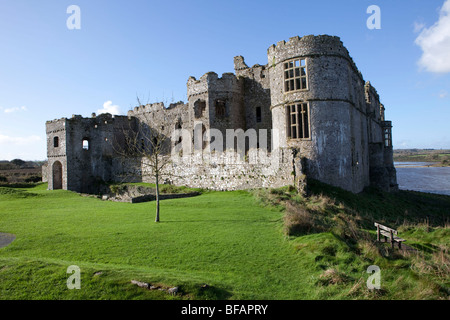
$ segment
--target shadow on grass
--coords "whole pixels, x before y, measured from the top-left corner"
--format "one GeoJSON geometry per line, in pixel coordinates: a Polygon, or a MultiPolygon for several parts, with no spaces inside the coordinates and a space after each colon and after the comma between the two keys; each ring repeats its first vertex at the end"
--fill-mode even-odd
{"type": "Polygon", "coordinates": [[[197,286],[193,288],[186,288],[186,290],[190,293],[194,295],[195,299],[200,300],[225,300],[229,299],[232,295],[230,292],[222,288],[206,285],[202,285],[201,287],[197,286]]]}

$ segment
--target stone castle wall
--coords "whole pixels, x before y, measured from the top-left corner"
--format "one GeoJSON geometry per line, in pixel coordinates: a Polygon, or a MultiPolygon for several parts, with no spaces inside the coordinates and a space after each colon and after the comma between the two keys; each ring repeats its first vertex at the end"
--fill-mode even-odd
{"type": "Polygon", "coordinates": [[[152,177],[146,174],[145,158],[123,164],[108,141],[120,139],[120,128],[126,126],[131,130],[157,131],[167,137],[166,143],[173,149],[177,143],[189,141],[193,148],[177,154],[182,157],[166,168],[170,183],[221,190],[230,190],[263,187],[278,187],[290,184],[301,185],[309,177],[355,192],[361,192],[365,186],[374,185],[386,190],[395,190],[396,176],[392,158],[392,143],[386,143],[386,127],[390,130],[391,122],[385,121],[384,108],[374,87],[364,79],[338,36],[314,36],[294,37],[271,46],[267,50],[268,64],[247,66],[242,55],[234,58],[235,73],[224,73],[220,78],[215,72],[208,72],[198,79],[190,77],[187,82],[187,103],[179,102],[166,107],[161,102],[133,108],[126,117],[105,115],[83,118],[79,116],[47,122],[47,131],[49,163],[47,169],[49,188],[54,188],[54,163],[61,164],[61,188],[83,192],[91,192],[96,180],[121,181],[121,171],[136,171],[135,181],[154,182],[152,177]],[[288,105],[307,104],[307,137],[290,137],[288,105]],[[290,91],[285,88],[285,64],[298,59],[304,64],[305,82],[300,89],[290,91]],[[227,145],[226,139],[229,130],[254,131],[259,138],[256,145],[245,144],[244,157],[237,157],[238,145],[227,145]],[[228,152],[220,154],[214,151],[216,138],[210,135],[209,129],[218,129],[224,138],[222,148],[228,152]],[[189,134],[171,142],[173,132],[182,128],[189,134]],[[56,133],[61,137],[57,148],[51,146],[56,133]],[[89,139],[90,150],[84,150],[81,141],[89,139]],[[271,156],[256,157],[259,151],[271,156]]]}

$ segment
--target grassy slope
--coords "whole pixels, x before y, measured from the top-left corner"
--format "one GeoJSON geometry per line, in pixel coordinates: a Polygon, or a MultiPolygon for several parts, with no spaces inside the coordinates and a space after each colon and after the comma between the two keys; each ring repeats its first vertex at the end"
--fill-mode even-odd
{"type": "MultiPolygon", "coordinates": [[[[277,205],[261,206],[248,191],[209,192],[194,198],[166,200],[162,202],[161,224],[154,223],[154,203],[135,204],[107,202],[94,198],[82,197],[69,191],[47,191],[45,184],[32,189],[0,189],[0,231],[16,234],[16,240],[7,247],[0,249],[0,299],[242,299],[332,299],[375,298],[400,299],[449,297],[444,288],[449,282],[417,270],[410,257],[397,256],[392,253],[381,255],[365,244],[362,249],[344,238],[334,229],[287,237],[283,236],[283,213],[277,205]],[[378,264],[382,269],[384,291],[373,293],[365,289],[366,269],[371,264],[378,264]],[[170,296],[160,291],[143,290],[130,284],[132,279],[170,286],[180,286],[182,295],[170,296]],[[81,290],[68,290],[66,286],[66,268],[71,265],[79,265],[82,273],[81,290]],[[338,280],[336,285],[324,284],[323,273],[327,270],[335,270],[338,280]],[[200,289],[203,283],[210,285],[207,290],[200,289]],[[101,276],[93,274],[102,270],[101,276]]],[[[374,193],[359,197],[334,189],[326,190],[321,185],[321,189],[345,203],[341,213],[344,217],[353,215],[352,206],[357,206],[364,212],[368,211],[383,222],[398,223],[399,212],[410,210],[410,222],[423,221],[414,208],[426,208],[439,199],[443,202],[433,206],[448,209],[448,197],[429,199],[425,196],[409,193],[405,197],[374,193]]],[[[416,225],[404,225],[404,237],[433,252],[437,245],[448,245],[448,229],[437,228],[444,218],[438,208],[433,214],[431,230],[423,230],[416,225]]],[[[334,204],[319,205],[326,215],[338,214],[341,207],[334,204]]],[[[370,228],[372,221],[367,213],[362,213],[360,228],[370,228]]],[[[313,206],[315,200],[311,197],[306,205],[313,206]]],[[[287,193],[290,199],[296,195],[287,193]]]]}
{"type": "Polygon", "coordinates": [[[448,222],[450,210],[450,197],[440,195],[403,191],[395,193],[387,193],[370,189],[358,195],[311,180],[310,196],[303,197],[285,189],[262,191],[263,195],[258,195],[263,202],[274,205],[290,202],[285,217],[286,225],[285,230],[301,253],[314,259],[315,263],[311,268],[322,268],[323,272],[316,283],[323,288],[317,290],[322,297],[358,298],[411,299],[448,299],[450,292],[450,228],[448,222]],[[389,245],[376,243],[376,233],[373,225],[374,221],[399,229],[399,235],[407,240],[406,244],[417,251],[407,251],[391,250],[389,245]],[[382,290],[369,293],[364,284],[368,276],[361,273],[361,266],[378,265],[382,271],[382,290]]]}
{"type": "MultiPolygon", "coordinates": [[[[65,289],[66,268],[73,264],[88,270],[82,283],[91,288],[98,279],[92,275],[95,271],[104,270],[115,274],[110,285],[116,286],[115,279],[124,284],[135,278],[152,282],[162,282],[168,285],[185,285],[187,293],[195,292],[196,286],[205,283],[218,289],[211,294],[213,298],[223,298],[231,295],[235,298],[295,298],[310,297],[308,285],[304,283],[305,272],[300,258],[293,254],[293,249],[282,237],[280,231],[281,212],[256,206],[251,195],[246,192],[211,192],[195,198],[166,200],[162,204],[162,223],[154,224],[154,203],[135,204],[104,202],[94,198],[86,198],[67,191],[46,191],[44,185],[26,192],[19,189],[13,194],[1,196],[0,207],[1,231],[15,234],[17,238],[11,245],[0,250],[0,276],[0,297],[5,298],[37,298],[49,290],[51,297],[66,298],[75,297],[80,298],[106,297],[99,288],[75,292],[65,289]],[[23,289],[15,289],[17,280],[24,285],[23,289]],[[36,282],[31,286],[27,274],[36,282]],[[49,280],[53,285],[47,287],[49,280]],[[42,272],[51,277],[42,276],[42,272]]],[[[111,293],[108,298],[115,298],[117,293],[111,293]]],[[[128,291],[134,289],[127,284],[128,291]]]]}

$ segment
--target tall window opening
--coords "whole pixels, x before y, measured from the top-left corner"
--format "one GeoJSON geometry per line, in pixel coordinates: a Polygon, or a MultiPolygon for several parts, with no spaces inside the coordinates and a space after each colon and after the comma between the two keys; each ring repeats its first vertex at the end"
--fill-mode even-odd
{"type": "Polygon", "coordinates": [[[55,149],[56,148],[59,147],[59,137],[55,136],[53,140],[54,144],[55,149]]]}
{"type": "Polygon", "coordinates": [[[295,59],[284,63],[284,74],[285,92],[293,91],[298,90],[307,89],[306,59],[295,59]]]}
{"type": "Polygon", "coordinates": [[[392,136],[391,129],[390,127],[386,127],[385,129],[384,127],[384,133],[385,147],[392,147],[392,136]]]}
{"type": "Polygon", "coordinates": [[[299,103],[286,106],[287,133],[288,138],[295,139],[306,139],[310,138],[309,119],[309,109],[307,103],[299,103]]]}
{"type": "Polygon", "coordinates": [[[195,118],[198,118],[203,117],[206,109],[206,102],[203,100],[196,100],[194,104],[194,112],[195,118]]]}
{"type": "Polygon", "coordinates": [[[82,146],[83,150],[89,150],[89,140],[86,138],[84,138],[82,142],[82,146]]]}
{"type": "Polygon", "coordinates": [[[256,110],[256,122],[258,123],[262,121],[262,114],[261,107],[257,107],[256,110]]]}
{"type": "Polygon", "coordinates": [[[224,100],[219,99],[218,101],[217,99],[215,103],[216,117],[221,118],[225,117],[226,113],[226,101],[224,100]]]}

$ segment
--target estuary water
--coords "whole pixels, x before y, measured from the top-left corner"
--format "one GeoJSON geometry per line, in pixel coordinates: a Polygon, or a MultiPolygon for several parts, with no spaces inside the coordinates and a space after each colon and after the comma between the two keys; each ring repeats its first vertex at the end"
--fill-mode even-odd
{"type": "Polygon", "coordinates": [[[397,182],[399,185],[399,189],[441,194],[450,195],[450,167],[428,167],[434,163],[424,162],[395,162],[394,164],[397,174],[397,182]]]}

